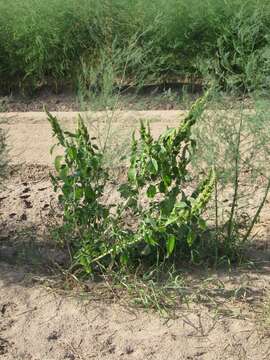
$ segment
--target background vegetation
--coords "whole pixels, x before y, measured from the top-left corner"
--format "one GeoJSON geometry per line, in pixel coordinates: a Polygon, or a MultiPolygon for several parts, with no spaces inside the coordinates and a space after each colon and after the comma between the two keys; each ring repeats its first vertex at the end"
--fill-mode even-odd
{"type": "MultiPolygon", "coordinates": [[[[266,0],[152,0],[151,2],[142,0],[49,0],[45,2],[41,0],[15,0],[11,2],[0,0],[0,82],[1,90],[6,92],[12,89],[33,90],[45,84],[53,85],[56,90],[67,84],[72,84],[75,90],[78,85],[78,76],[90,69],[100,68],[100,63],[105,52],[107,58],[125,52],[127,48],[133,47],[133,58],[126,67],[126,77],[130,83],[135,84],[143,80],[149,82],[179,78],[193,77],[204,79],[214,75],[223,87],[234,87],[251,90],[259,85],[264,89],[268,87],[269,80],[270,48],[269,32],[270,24],[270,3],[266,0]]],[[[115,83],[120,82],[116,75],[123,70],[122,56],[118,56],[119,62],[114,65],[115,83]]]]}

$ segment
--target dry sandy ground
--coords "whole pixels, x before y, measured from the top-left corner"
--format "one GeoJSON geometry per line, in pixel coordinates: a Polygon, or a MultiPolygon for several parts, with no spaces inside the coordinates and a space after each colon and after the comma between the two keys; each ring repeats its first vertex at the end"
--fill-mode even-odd
{"type": "MultiPolygon", "coordinates": [[[[29,164],[52,165],[52,159],[49,152],[50,147],[54,144],[51,134],[51,129],[50,125],[46,119],[46,114],[43,112],[31,112],[29,113],[5,113],[1,116],[4,121],[2,128],[6,129],[8,134],[8,144],[10,148],[10,158],[14,164],[19,164],[24,163],[29,164]]],[[[127,111],[113,114],[109,112],[89,113],[80,113],[87,124],[92,123],[91,130],[95,133],[92,135],[97,135],[97,133],[104,133],[103,129],[107,129],[112,123],[112,134],[113,140],[129,137],[134,129],[138,124],[140,119],[149,120],[153,125],[153,129],[154,135],[159,135],[167,126],[174,127],[184,116],[186,111],[127,111]]],[[[67,129],[73,129],[76,124],[78,116],[78,112],[58,112],[57,116],[63,126],[67,129]]]]}
{"type": "MultiPolygon", "coordinates": [[[[256,251],[256,265],[251,264],[235,271],[206,274],[189,274],[190,284],[196,278],[194,289],[206,303],[191,301],[176,311],[174,319],[165,319],[154,312],[131,307],[128,302],[116,297],[97,298],[90,285],[88,292],[80,295],[62,291],[47,286],[56,279],[50,270],[49,260],[54,260],[63,265],[68,260],[46,237],[46,225],[54,218],[55,198],[51,188],[48,173],[52,161],[48,150],[53,143],[50,128],[43,113],[7,113],[5,127],[8,131],[8,140],[11,158],[14,168],[5,189],[0,196],[0,358],[5,360],[20,359],[26,360],[99,359],[134,359],[138,360],[151,359],[169,360],[192,359],[208,360],[213,359],[244,359],[257,360],[270,359],[270,333],[262,327],[263,317],[263,305],[270,291],[270,256],[267,238],[256,251]],[[203,284],[211,290],[205,294],[202,289],[203,284]]],[[[122,114],[113,128],[119,137],[130,133],[138,124],[137,118],[147,118],[152,120],[151,125],[156,136],[167,126],[175,126],[184,113],[172,111],[157,112],[127,112],[122,114]]],[[[76,113],[60,113],[59,117],[67,128],[73,128],[76,113]]],[[[87,118],[99,117],[99,125],[104,119],[104,114],[92,115],[87,118]]],[[[264,221],[265,235],[269,230],[269,223],[264,221]]],[[[264,212],[266,221],[269,209],[264,212]]]]}

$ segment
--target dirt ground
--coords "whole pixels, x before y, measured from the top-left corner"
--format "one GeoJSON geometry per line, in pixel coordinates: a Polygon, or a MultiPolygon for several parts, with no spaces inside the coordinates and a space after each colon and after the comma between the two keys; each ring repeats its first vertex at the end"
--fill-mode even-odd
{"type": "MultiPolygon", "coordinates": [[[[252,247],[250,262],[230,271],[209,272],[208,270],[186,274],[192,291],[197,294],[190,302],[179,307],[172,318],[164,318],[154,311],[132,306],[128,299],[102,294],[98,297],[93,284],[89,283],[86,291],[66,291],[62,286],[54,286],[59,276],[51,264],[56,262],[61,266],[69,261],[67,254],[60,252],[47,236],[47,225],[57,217],[56,201],[48,176],[52,161],[49,150],[53,142],[45,114],[37,113],[5,113],[2,117],[6,119],[3,126],[8,132],[8,142],[12,167],[11,175],[0,195],[0,358],[5,360],[20,359],[26,360],[99,359],[139,359],[181,360],[240,359],[270,359],[270,329],[265,327],[264,322],[269,314],[266,310],[266,302],[270,297],[270,256],[268,235],[270,228],[269,217],[269,204],[263,214],[262,227],[264,236],[252,247]]],[[[137,125],[140,118],[150,119],[154,134],[157,135],[168,126],[175,126],[185,113],[177,111],[132,112],[119,113],[117,123],[113,123],[116,134],[120,137],[130,134],[137,125]]],[[[57,114],[66,128],[73,128],[77,114],[71,112],[57,114]]],[[[106,126],[106,117],[104,113],[86,115],[87,119],[106,126]]]]}
{"type": "MultiPolygon", "coordinates": [[[[54,142],[52,135],[51,128],[44,112],[23,112],[21,113],[13,112],[11,113],[4,113],[0,116],[3,120],[2,128],[7,131],[8,142],[10,158],[13,164],[27,164],[52,165],[52,158],[49,151],[54,142]]],[[[187,112],[183,111],[167,111],[120,111],[116,113],[106,112],[99,112],[95,113],[89,112],[80,113],[87,124],[92,123],[91,130],[91,135],[96,136],[98,131],[101,135],[107,127],[112,123],[112,128],[111,132],[114,139],[125,139],[129,140],[133,130],[138,126],[140,119],[149,120],[153,125],[153,133],[156,137],[168,126],[172,127],[177,125],[187,112]]],[[[53,115],[57,114],[57,116],[64,128],[70,130],[76,126],[78,116],[78,112],[52,112],[53,115]]]]}
{"type": "MultiPolygon", "coordinates": [[[[135,88],[125,89],[121,94],[118,100],[118,107],[127,110],[171,110],[182,109],[186,107],[185,101],[185,96],[188,96],[189,102],[198,97],[201,92],[201,85],[189,85],[189,91],[184,93],[183,84],[172,83],[161,85],[151,85],[145,86],[138,94],[135,88]]],[[[0,112],[19,112],[42,111],[45,104],[51,111],[79,111],[84,105],[76,93],[69,88],[63,89],[57,93],[53,92],[51,88],[42,88],[34,94],[22,96],[18,94],[12,94],[4,96],[0,94],[0,112]]],[[[96,110],[101,106],[88,100],[87,108],[90,106],[96,110]]]]}

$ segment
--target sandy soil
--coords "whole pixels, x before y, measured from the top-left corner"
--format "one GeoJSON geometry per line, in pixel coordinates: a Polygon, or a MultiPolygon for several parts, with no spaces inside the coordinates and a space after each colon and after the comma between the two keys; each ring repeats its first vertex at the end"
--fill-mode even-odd
{"type": "MultiPolygon", "coordinates": [[[[48,224],[57,218],[56,200],[50,185],[48,174],[52,160],[47,149],[53,144],[50,129],[43,113],[7,113],[5,127],[8,131],[8,140],[13,167],[10,178],[0,196],[0,358],[6,360],[21,359],[25,360],[100,359],[156,359],[165,360],[256,359],[261,360],[270,358],[270,331],[262,327],[264,303],[270,292],[270,257],[268,237],[254,248],[254,262],[229,272],[189,274],[190,286],[199,295],[187,305],[183,304],[176,312],[174,318],[166,319],[155,312],[132,307],[128,299],[102,294],[98,297],[93,284],[88,284],[87,292],[62,291],[61,286],[54,285],[58,275],[53,270],[52,261],[64,266],[68,261],[67,255],[56,248],[46,235],[48,224]]],[[[156,136],[167,126],[174,126],[185,113],[181,112],[127,112],[122,114],[114,126],[119,135],[128,134],[138,125],[138,118],[150,118],[153,130],[156,136]]],[[[66,128],[73,128],[76,113],[60,113],[59,117],[66,128]]],[[[268,234],[270,227],[268,222],[269,206],[264,213],[264,234],[268,234]]],[[[104,112],[97,115],[91,114],[88,118],[98,117],[100,124],[104,119],[104,112]]]]}
{"type": "Polygon", "coordinates": [[[269,337],[259,332],[255,325],[253,319],[241,319],[225,317],[215,317],[213,313],[200,309],[180,312],[177,319],[166,321],[154,313],[135,310],[112,303],[90,301],[58,294],[36,285],[23,270],[13,269],[9,266],[1,265],[0,295],[1,313],[0,357],[4,359],[36,359],[40,360],[81,359],[136,359],[140,360],[151,359],[229,359],[252,359],[256,360],[269,359],[269,337]]]}
{"type": "MultiPolygon", "coordinates": [[[[51,165],[52,161],[49,151],[50,147],[54,144],[51,134],[52,134],[50,125],[46,119],[46,114],[43,112],[29,112],[27,113],[6,113],[1,116],[4,121],[2,127],[7,131],[8,141],[8,146],[10,149],[10,157],[13,164],[19,164],[23,163],[28,164],[51,165]]],[[[107,128],[109,122],[112,122],[112,133],[115,138],[124,138],[130,136],[135,127],[139,125],[139,119],[142,119],[151,121],[154,135],[159,135],[167,126],[174,127],[184,116],[186,111],[129,111],[125,112],[119,112],[113,115],[108,112],[90,113],[80,113],[87,123],[92,123],[91,131],[94,131],[94,136],[99,130],[101,134],[104,128],[107,128]],[[113,120],[117,117],[117,121],[113,120]]],[[[67,129],[72,130],[76,124],[78,115],[78,112],[58,112],[57,116],[63,126],[67,129]]]]}

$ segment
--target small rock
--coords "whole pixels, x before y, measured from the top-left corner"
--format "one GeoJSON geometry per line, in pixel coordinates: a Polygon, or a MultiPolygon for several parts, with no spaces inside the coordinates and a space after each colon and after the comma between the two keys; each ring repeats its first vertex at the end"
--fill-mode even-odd
{"type": "Polygon", "coordinates": [[[20,198],[23,199],[28,199],[30,196],[30,194],[26,194],[28,195],[21,195],[20,198]]]}
{"type": "Polygon", "coordinates": [[[32,190],[28,187],[27,187],[21,192],[24,194],[29,192],[32,190]]]}
{"type": "Polygon", "coordinates": [[[24,200],[25,207],[29,209],[33,207],[33,206],[30,201],[24,200]]]}
{"type": "Polygon", "coordinates": [[[27,219],[27,215],[24,213],[23,213],[20,218],[21,221],[26,221],[27,219]]]}
{"type": "Polygon", "coordinates": [[[43,191],[47,189],[47,187],[41,187],[43,188],[38,188],[38,191],[43,191]]]}
{"type": "Polygon", "coordinates": [[[60,335],[57,331],[53,331],[47,338],[48,341],[53,341],[57,340],[60,336],[60,335]]]}

